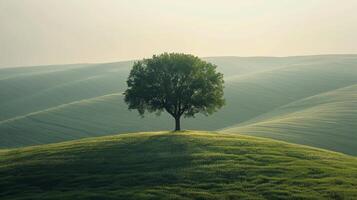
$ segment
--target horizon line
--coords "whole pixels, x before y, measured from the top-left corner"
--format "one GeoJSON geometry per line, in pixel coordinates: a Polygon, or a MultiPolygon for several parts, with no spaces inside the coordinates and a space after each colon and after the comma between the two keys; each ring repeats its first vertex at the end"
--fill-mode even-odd
{"type": "MultiPolygon", "coordinates": [[[[204,57],[198,56],[198,57],[203,59],[218,58],[285,58],[302,57],[306,57],[327,56],[357,56],[357,53],[335,53],[337,54],[331,53],[333,54],[305,54],[299,55],[279,56],[237,56],[233,55],[219,56],[202,56],[204,57]]],[[[125,62],[132,62],[143,59],[146,57],[139,59],[130,59],[122,60],[107,62],[88,62],[68,63],[59,63],[49,64],[29,65],[24,65],[4,66],[0,66],[0,70],[7,69],[16,68],[20,68],[41,67],[46,67],[57,66],[64,65],[62,66],[69,65],[90,65],[105,64],[109,64],[125,62]]],[[[152,54],[155,55],[159,55],[157,54],[152,54]]]]}

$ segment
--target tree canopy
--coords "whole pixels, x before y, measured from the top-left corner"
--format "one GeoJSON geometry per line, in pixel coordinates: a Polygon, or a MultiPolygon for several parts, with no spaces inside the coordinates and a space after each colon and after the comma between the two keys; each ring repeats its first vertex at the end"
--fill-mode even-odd
{"type": "Polygon", "coordinates": [[[223,97],[223,86],[224,88],[223,74],[216,72],[217,66],[192,55],[179,53],[164,53],[160,55],[155,55],[151,58],[135,62],[127,80],[127,89],[124,93],[125,97],[125,101],[128,105],[129,109],[136,109],[142,117],[146,113],[144,111],[161,113],[163,111],[168,112],[171,116],[175,118],[175,130],[180,130],[180,120],[181,116],[192,117],[197,113],[201,113],[205,115],[209,115],[216,111],[224,105],[225,101],[223,97]]]}

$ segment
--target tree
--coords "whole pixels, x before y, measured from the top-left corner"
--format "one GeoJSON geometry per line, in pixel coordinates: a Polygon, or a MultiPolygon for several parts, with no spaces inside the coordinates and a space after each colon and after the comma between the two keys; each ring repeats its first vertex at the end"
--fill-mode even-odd
{"type": "Polygon", "coordinates": [[[176,53],[165,53],[160,55],[155,55],[151,58],[135,62],[128,78],[127,83],[128,88],[124,93],[125,97],[125,101],[128,105],[129,109],[137,109],[140,115],[144,116],[145,111],[152,112],[159,114],[164,110],[170,114],[175,120],[175,131],[181,130],[180,123],[181,116],[192,117],[197,113],[201,113],[205,115],[211,114],[223,106],[225,102],[223,98],[223,86],[224,88],[223,74],[216,72],[216,66],[212,64],[202,60],[195,56],[186,54],[176,53]]]}

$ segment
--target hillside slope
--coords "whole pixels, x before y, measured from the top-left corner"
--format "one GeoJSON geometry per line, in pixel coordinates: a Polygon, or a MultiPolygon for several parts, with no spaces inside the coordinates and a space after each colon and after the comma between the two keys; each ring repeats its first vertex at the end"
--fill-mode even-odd
{"type": "Polygon", "coordinates": [[[357,156],[357,131],[356,127],[357,119],[357,85],[350,86],[309,97],[293,102],[241,124],[223,129],[223,132],[238,132],[251,135],[281,139],[297,143],[329,149],[336,151],[346,152],[357,156]]]}
{"type": "MultiPolygon", "coordinates": [[[[17,147],[50,143],[86,137],[138,131],[171,129],[174,121],[164,113],[160,118],[153,115],[141,119],[137,113],[128,111],[121,94],[125,89],[125,82],[133,62],[119,62],[117,63],[68,65],[4,69],[0,69],[0,138],[0,148],[17,147]]],[[[270,120],[269,116],[279,117],[277,113],[294,103],[327,93],[333,93],[339,89],[352,87],[357,84],[357,55],[326,55],[324,56],[276,57],[214,57],[205,59],[218,65],[218,71],[223,72],[225,79],[225,97],[227,101],[227,105],[214,115],[207,117],[198,115],[195,119],[184,119],[182,123],[183,128],[188,129],[220,130],[229,127],[241,127],[256,121],[270,120]]],[[[356,138],[357,123],[355,114],[356,108],[353,104],[357,97],[349,94],[348,101],[339,101],[335,98],[330,99],[339,105],[331,109],[327,105],[319,107],[318,112],[330,112],[328,126],[324,123],[316,123],[320,115],[314,115],[316,118],[310,122],[313,126],[306,125],[306,120],[294,121],[296,127],[292,128],[281,126],[277,129],[264,129],[260,126],[251,126],[238,130],[245,134],[252,134],[330,149],[357,156],[357,142],[356,138]],[[314,136],[317,129],[319,137],[314,136]]],[[[311,117],[309,112],[301,112],[300,119],[311,117]]],[[[304,107],[296,107],[295,112],[304,107]]]]}
{"type": "Polygon", "coordinates": [[[357,159],[353,157],[318,149],[265,139],[233,134],[224,134],[208,132],[199,132],[188,131],[176,133],[168,132],[136,133],[78,140],[70,142],[0,151],[0,199],[16,199],[324,199],[352,199],[357,196],[357,159]]]}

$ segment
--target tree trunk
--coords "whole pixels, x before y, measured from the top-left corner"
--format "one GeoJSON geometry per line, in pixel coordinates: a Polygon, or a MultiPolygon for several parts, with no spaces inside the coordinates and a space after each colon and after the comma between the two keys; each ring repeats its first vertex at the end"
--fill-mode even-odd
{"type": "Polygon", "coordinates": [[[180,117],[175,117],[175,131],[180,131],[181,130],[180,125],[180,117]]]}

